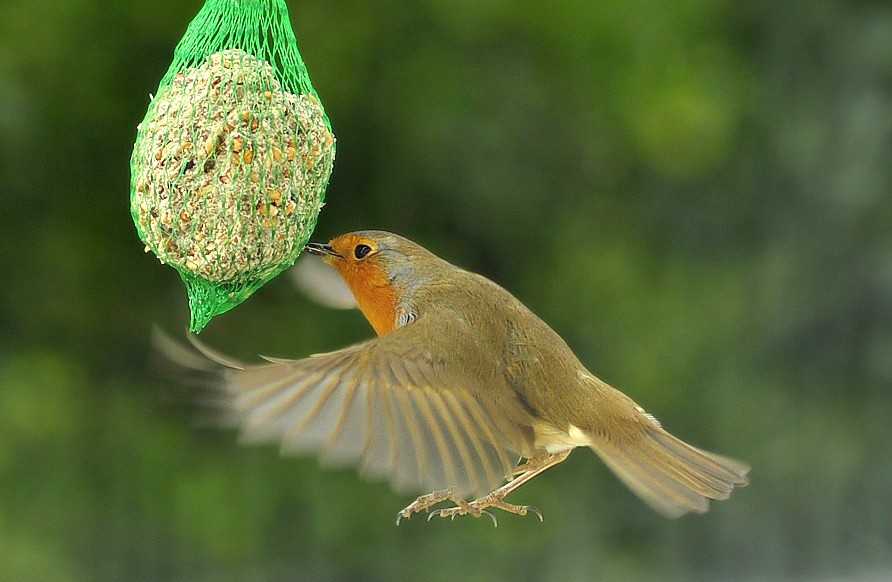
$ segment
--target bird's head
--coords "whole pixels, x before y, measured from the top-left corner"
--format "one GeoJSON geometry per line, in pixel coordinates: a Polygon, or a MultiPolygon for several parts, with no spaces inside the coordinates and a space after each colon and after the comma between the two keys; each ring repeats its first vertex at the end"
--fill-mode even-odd
{"type": "Polygon", "coordinates": [[[335,268],[352,292],[363,313],[372,325],[378,335],[384,335],[395,329],[401,310],[410,309],[415,291],[435,278],[449,265],[419,245],[403,237],[383,231],[358,231],[342,235],[332,240],[328,244],[310,243],[305,246],[307,251],[322,257],[323,261],[335,268]]]}

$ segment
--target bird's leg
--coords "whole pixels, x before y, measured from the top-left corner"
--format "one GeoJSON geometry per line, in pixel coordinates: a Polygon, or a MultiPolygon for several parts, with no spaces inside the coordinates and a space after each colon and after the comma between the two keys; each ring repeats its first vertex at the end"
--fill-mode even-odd
{"type": "Polygon", "coordinates": [[[552,456],[546,451],[542,449],[534,456],[527,458],[526,462],[518,465],[512,470],[512,475],[517,476],[536,468],[552,456]]]}
{"type": "MultiPolygon", "coordinates": [[[[514,474],[519,475],[503,486],[473,501],[469,502],[462,500],[454,507],[437,510],[431,513],[429,519],[436,516],[453,518],[460,515],[471,515],[477,518],[484,513],[488,514],[497,526],[496,517],[486,510],[490,508],[500,509],[507,512],[523,516],[530,512],[535,513],[542,522],[543,517],[540,511],[533,506],[515,505],[504,502],[503,498],[522,485],[549,468],[563,461],[569,456],[572,449],[558,453],[538,455],[530,459],[524,464],[518,467],[514,474]]],[[[440,498],[437,502],[448,499],[454,501],[450,496],[440,498]]],[[[433,504],[429,504],[424,508],[428,508],[433,504]]]]}

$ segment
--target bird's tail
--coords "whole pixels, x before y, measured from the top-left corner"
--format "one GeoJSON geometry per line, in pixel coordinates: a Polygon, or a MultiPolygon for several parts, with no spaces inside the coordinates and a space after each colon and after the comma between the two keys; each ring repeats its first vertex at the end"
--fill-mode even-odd
{"type": "Polygon", "coordinates": [[[657,511],[669,517],[676,517],[692,511],[701,513],[707,511],[709,499],[722,500],[728,498],[734,488],[748,484],[747,474],[750,468],[742,462],[714,454],[689,445],[665,431],[655,422],[633,436],[621,439],[612,439],[593,437],[591,447],[620,479],[624,483],[643,500],[657,511]]]}

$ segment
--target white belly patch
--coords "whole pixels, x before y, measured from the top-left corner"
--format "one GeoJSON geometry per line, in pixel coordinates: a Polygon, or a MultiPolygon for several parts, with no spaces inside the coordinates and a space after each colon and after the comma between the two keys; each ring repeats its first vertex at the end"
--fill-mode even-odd
{"type": "Polygon", "coordinates": [[[544,448],[548,453],[553,454],[563,452],[578,447],[588,447],[591,443],[591,439],[579,428],[571,424],[566,432],[544,423],[537,423],[533,425],[535,436],[535,444],[536,448],[544,448]]]}

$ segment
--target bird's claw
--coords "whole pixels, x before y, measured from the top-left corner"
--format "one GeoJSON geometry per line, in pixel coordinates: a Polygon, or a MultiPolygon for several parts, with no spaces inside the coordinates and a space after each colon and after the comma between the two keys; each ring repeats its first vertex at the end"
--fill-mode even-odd
{"type": "Polygon", "coordinates": [[[542,513],[539,509],[534,506],[524,506],[524,507],[527,511],[532,513],[536,515],[539,519],[540,523],[544,523],[544,517],[542,513]]]}

